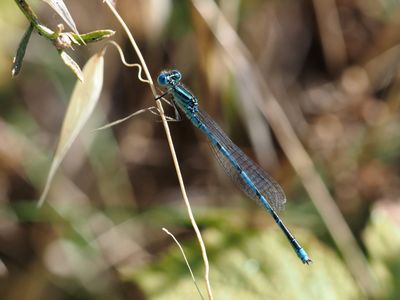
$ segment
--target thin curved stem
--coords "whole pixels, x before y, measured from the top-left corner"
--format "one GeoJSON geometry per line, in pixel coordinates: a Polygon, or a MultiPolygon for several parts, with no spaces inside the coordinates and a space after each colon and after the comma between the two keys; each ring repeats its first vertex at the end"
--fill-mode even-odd
{"type": "MultiPolygon", "coordinates": [[[[205,267],[205,273],[204,278],[206,282],[208,297],[211,300],[213,299],[212,291],[209,276],[209,264],[205,245],[203,240],[201,234],[194,217],[186,191],[178,160],[176,154],[166,117],[163,108],[160,98],[156,102],[157,107],[159,110],[164,128],[167,138],[176,172],[180,186],[180,187],[190,220],[195,231],[197,238],[199,242],[204,263],[205,267]]],[[[124,29],[137,55],[145,73],[146,77],[149,82],[150,87],[155,98],[157,98],[157,92],[148,69],[145,61],[136,42],[133,37],[129,29],[125,23],[112,4],[107,0],[103,0],[108,6],[119,22],[124,29]]]]}

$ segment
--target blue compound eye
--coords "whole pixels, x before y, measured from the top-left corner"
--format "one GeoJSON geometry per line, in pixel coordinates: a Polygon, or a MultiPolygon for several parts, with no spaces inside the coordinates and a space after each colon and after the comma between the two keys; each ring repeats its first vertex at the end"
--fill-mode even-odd
{"type": "Polygon", "coordinates": [[[170,75],[172,79],[176,82],[179,82],[182,78],[182,76],[180,72],[176,70],[172,70],[174,71],[171,71],[170,75]]]}
{"type": "Polygon", "coordinates": [[[168,76],[166,74],[162,73],[158,76],[157,81],[160,86],[166,86],[168,83],[168,76]]]}

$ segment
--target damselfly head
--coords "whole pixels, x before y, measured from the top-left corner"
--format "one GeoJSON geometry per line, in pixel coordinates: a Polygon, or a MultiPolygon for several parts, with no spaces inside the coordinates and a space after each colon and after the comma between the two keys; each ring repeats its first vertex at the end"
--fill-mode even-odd
{"type": "Polygon", "coordinates": [[[159,76],[158,75],[157,81],[160,86],[173,85],[180,81],[182,78],[182,76],[180,72],[176,70],[171,70],[173,71],[162,71],[159,76]]]}

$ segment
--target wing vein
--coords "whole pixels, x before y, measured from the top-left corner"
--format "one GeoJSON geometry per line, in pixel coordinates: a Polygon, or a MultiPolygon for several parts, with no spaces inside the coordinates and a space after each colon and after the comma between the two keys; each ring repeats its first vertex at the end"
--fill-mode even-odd
{"type": "MultiPolygon", "coordinates": [[[[209,115],[203,111],[199,111],[197,115],[200,121],[206,125],[219,141],[221,145],[225,147],[243,170],[245,171],[257,189],[267,200],[275,210],[283,210],[286,199],[284,192],[278,183],[260,167],[256,164],[238,147],[230,139],[209,115]]],[[[219,151],[217,147],[210,143],[210,145],[218,161],[227,174],[240,189],[252,199],[261,204],[256,194],[237,172],[228,159],[219,151]]]]}

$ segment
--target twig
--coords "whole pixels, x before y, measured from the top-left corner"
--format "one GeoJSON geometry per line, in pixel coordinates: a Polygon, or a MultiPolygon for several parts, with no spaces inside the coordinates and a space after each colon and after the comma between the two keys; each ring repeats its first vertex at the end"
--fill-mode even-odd
{"type": "Polygon", "coordinates": [[[67,37],[70,40],[66,46],[60,46],[63,48],[72,48],[70,42],[79,45],[87,45],[85,43],[96,42],[109,37],[113,35],[115,31],[109,30],[98,30],[82,34],[78,34],[74,32],[66,32],[64,33],[59,29],[64,27],[60,24],[55,31],[42,24],[36,14],[25,0],[15,0],[16,3],[25,16],[40,35],[49,40],[53,42],[55,46],[59,45],[59,41],[57,39],[62,35],[62,39],[64,42],[67,37]]]}
{"type": "Polygon", "coordinates": [[[53,39],[57,38],[58,34],[44,25],[40,22],[37,16],[26,1],[24,0],[15,0],[16,3],[19,7],[26,17],[35,28],[38,32],[41,35],[50,40],[55,40],[53,39]]]}
{"type": "Polygon", "coordinates": [[[316,17],[318,24],[319,34],[327,66],[332,73],[336,73],[342,69],[345,65],[347,60],[346,46],[341,26],[337,3],[333,0],[313,0],[313,3],[316,17]]]}
{"type": "MultiPolygon", "coordinates": [[[[206,282],[208,296],[210,300],[214,299],[213,298],[211,286],[209,278],[209,264],[207,256],[206,248],[199,229],[196,222],[191,209],[190,203],[187,196],[185,187],[173,143],[169,128],[164,112],[162,104],[160,100],[156,100],[157,107],[160,113],[170,149],[174,164],[184,201],[187,208],[188,213],[189,217],[198,239],[201,249],[203,259],[205,267],[205,273],[204,277],[206,282]]],[[[124,29],[137,55],[142,66],[154,97],[157,98],[157,92],[148,69],[145,61],[129,29],[121,17],[111,3],[107,0],[102,0],[107,4],[109,8],[120,23],[124,29]]]]}
{"type": "Polygon", "coordinates": [[[42,36],[46,39],[50,41],[57,50],[65,65],[69,67],[75,74],[80,81],[84,80],[82,72],[79,66],[64,50],[73,49],[73,45],[87,46],[87,43],[100,41],[113,35],[115,32],[111,30],[98,30],[80,35],[78,32],[63,32],[64,28],[63,24],[58,24],[55,31],[51,30],[40,22],[37,16],[28,3],[24,0],[15,0],[15,2],[23,13],[30,23],[28,30],[21,42],[16,55],[12,69],[12,75],[13,77],[17,75],[21,67],[27,45],[33,28],[42,36]]]}

